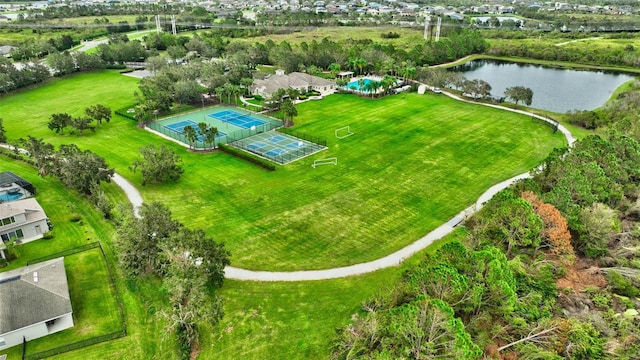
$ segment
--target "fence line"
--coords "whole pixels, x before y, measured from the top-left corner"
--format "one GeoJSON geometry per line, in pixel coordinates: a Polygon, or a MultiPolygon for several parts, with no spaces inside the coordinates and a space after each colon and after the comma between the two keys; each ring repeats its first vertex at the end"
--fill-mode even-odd
{"type": "Polygon", "coordinates": [[[277,155],[273,156],[266,153],[270,150],[264,151],[260,149],[253,149],[249,147],[253,142],[248,144],[243,140],[239,140],[229,144],[233,146],[252,153],[277,163],[283,165],[298,159],[317,152],[323,148],[323,146],[312,142],[312,145],[304,147],[300,149],[291,149],[287,150],[287,153],[281,155],[277,155]]]}
{"type": "Polygon", "coordinates": [[[33,264],[42,262],[61,257],[72,255],[77,253],[82,252],[95,248],[100,247],[100,243],[98,242],[91,243],[75,247],[55,253],[27,261],[26,265],[28,266],[33,264]]]}
{"type": "Polygon", "coordinates": [[[127,335],[126,322],[123,303],[119,293],[111,267],[103,247],[100,242],[94,242],[86,245],[79,246],[28,261],[26,265],[42,262],[63,256],[67,256],[82,252],[96,248],[100,249],[106,267],[110,282],[110,285],[113,290],[116,301],[118,305],[121,325],[121,329],[117,331],[110,333],[93,337],[32,354],[26,354],[27,342],[23,341],[22,360],[35,360],[53,356],[86,347],[92,345],[124,337],[127,335]]]}
{"type": "Polygon", "coordinates": [[[322,146],[327,146],[327,140],[319,137],[307,134],[302,132],[296,131],[286,128],[282,128],[277,131],[279,131],[285,134],[293,136],[322,146]]]}
{"type": "MultiPolygon", "coordinates": [[[[263,124],[256,126],[255,129],[241,129],[226,133],[223,128],[218,128],[218,130],[225,133],[225,135],[217,137],[214,144],[227,144],[260,133],[266,132],[277,128],[282,125],[277,123],[268,121],[263,124]]],[[[175,139],[196,149],[207,149],[211,148],[213,144],[200,141],[195,141],[194,143],[190,143],[184,134],[168,128],[155,122],[146,125],[150,128],[160,133],[175,139]]]]}
{"type": "Polygon", "coordinates": [[[23,356],[23,360],[34,360],[41,359],[53,356],[67,352],[83,348],[92,345],[120,338],[126,336],[126,331],[122,330],[110,333],[83,340],[51,349],[23,356]]]}

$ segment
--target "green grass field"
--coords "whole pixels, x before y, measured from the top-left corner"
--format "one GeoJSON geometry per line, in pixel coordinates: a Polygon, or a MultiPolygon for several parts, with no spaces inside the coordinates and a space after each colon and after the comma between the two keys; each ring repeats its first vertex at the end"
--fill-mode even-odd
{"type": "MultiPolygon", "coordinates": [[[[522,116],[457,102],[443,96],[408,94],[377,100],[363,99],[348,95],[334,95],[322,100],[298,105],[297,129],[329,139],[329,150],[270,172],[222,153],[198,154],[137,128],[134,122],[115,116],[112,122],[84,136],[57,135],[45,127],[52,112],[68,112],[78,116],[86,106],[102,103],[115,109],[130,105],[137,81],[109,70],[54,80],[45,86],[1,98],[0,108],[10,140],[30,134],[56,144],[76,143],[105,157],[110,165],[140,188],[146,200],[158,200],[168,205],[177,217],[189,227],[201,227],[218,240],[224,241],[232,252],[233,265],[266,269],[324,268],[375,259],[413,241],[473,202],[482,191],[500,180],[529,169],[545,157],[551,148],[565,143],[560,135],[551,135],[551,130],[522,116]],[[141,187],[140,175],[128,171],[141,145],[163,143],[177,151],[184,162],[185,173],[179,183],[141,187]],[[315,158],[338,156],[338,166],[310,167],[315,158]],[[356,135],[342,140],[334,138],[334,129],[348,124],[356,135]]],[[[202,358],[223,359],[238,353],[243,358],[261,359],[267,356],[297,359],[325,357],[335,329],[347,323],[358,305],[398,278],[403,268],[393,268],[360,277],[307,283],[262,283],[227,281],[222,290],[226,316],[220,325],[203,335],[202,358]]],[[[129,336],[59,356],[63,359],[102,359],[106,357],[141,359],[172,356],[174,344],[157,312],[167,304],[161,285],[156,280],[134,281],[121,279],[117,282],[125,303],[129,336]]],[[[42,179],[28,166],[0,157],[1,167],[24,176],[40,190],[38,198],[55,225],[54,239],[27,250],[21,261],[98,239],[104,242],[110,259],[114,261],[112,242],[115,234],[113,225],[102,220],[90,203],[51,178],[42,179]],[[82,222],[69,221],[73,214],[81,214],[82,222]]],[[[103,187],[113,202],[126,202],[124,196],[112,183],[103,187]]]]}
{"type": "Polygon", "coordinates": [[[565,143],[560,134],[552,135],[549,128],[531,121],[528,117],[455,101],[443,96],[409,94],[374,100],[347,95],[333,95],[321,100],[298,105],[297,129],[329,140],[329,149],[309,158],[290,164],[271,173],[222,153],[198,154],[137,128],[132,121],[119,118],[84,136],[56,135],[45,126],[52,111],[76,113],[99,101],[115,109],[130,104],[136,81],[113,72],[106,71],[93,74],[80,74],[31,91],[26,91],[4,98],[0,107],[10,139],[33,134],[56,144],[73,142],[105,157],[110,165],[135,184],[141,185],[140,175],[131,173],[127,167],[138,157],[138,149],[148,143],[163,143],[177,151],[183,160],[185,172],[178,183],[140,187],[145,199],[160,201],[168,205],[179,220],[189,227],[202,228],[211,236],[226,243],[231,252],[233,265],[252,269],[275,270],[320,269],[369,261],[388,254],[414,241],[439,225],[470,204],[491,185],[535,166],[555,147],[565,143]],[[348,125],[357,134],[342,141],[334,138],[334,129],[348,125]],[[338,156],[338,166],[311,167],[313,159],[338,156]]]}
{"type": "Polygon", "coordinates": [[[418,44],[424,42],[423,33],[423,29],[416,28],[382,27],[322,27],[315,29],[289,33],[290,34],[273,34],[245,39],[239,39],[253,44],[257,42],[262,43],[268,40],[272,40],[276,43],[286,41],[293,45],[305,42],[309,43],[314,40],[320,43],[325,37],[335,42],[347,40],[359,40],[370,39],[376,42],[387,45],[392,45],[397,48],[408,50],[418,44]],[[394,32],[400,34],[400,38],[383,38],[381,34],[386,34],[390,32],[394,32]]]}

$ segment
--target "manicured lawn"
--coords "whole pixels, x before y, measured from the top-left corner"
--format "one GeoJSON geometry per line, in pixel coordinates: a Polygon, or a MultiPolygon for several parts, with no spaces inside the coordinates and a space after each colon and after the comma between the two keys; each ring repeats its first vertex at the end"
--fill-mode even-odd
{"type": "MultiPolygon", "coordinates": [[[[65,257],[65,267],[68,281],[73,313],[74,327],[42,338],[29,341],[27,345],[27,354],[31,354],[98,336],[107,334],[121,330],[122,326],[115,296],[109,278],[105,261],[99,249],[95,248],[84,252],[65,257]]],[[[21,346],[16,346],[9,351],[9,357],[14,356],[18,358],[21,351],[21,346]]]]}
{"type": "Polygon", "coordinates": [[[551,135],[551,129],[520,115],[457,102],[444,96],[408,94],[376,100],[359,98],[352,95],[333,95],[321,100],[298,105],[297,129],[329,140],[329,150],[269,172],[222,153],[198,154],[137,128],[132,121],[116,117],[108,124],[85,136],[57,135],[45,127],[51,111],[77,113],[98,101],[115,109],[131,104],[136,81],[113,72],[104,71],[92,74],[80,74],[43,87],[4,98],[0,107],[10,139],[32,134],[57,144],[71,142],[92,150],[106,158],[108,163],[140,188],[146,201],[159,201],[169,206],[177,218],[187,226],[202,229],[219,241],[224,241],[232,253],[232,262],[235,266],[267,270],[293,270],[326,268],[368,261],[388,254],[416,240],[473,202],[479,194],[495,183],[527,170],[538,164],[553,148],[565,143],[560,134],[551,135]],[[185,172],[178,183],[141,187],[140,173],[132,174],[128,168],[138,156],[138,149],[148,143],[164,144],[176,150],[182,159],[185,172]],[[338,166],[311,167],[313,159],[338,156],[338,166]],[[348,124],[356,135],[342,140],[335,139],[334,130],[348,124]]]}
{"type": "Polygon", "coordinates": [[[257,269],[282,270],[327,268],[372,260],[390,253],[416,240],[470,204],[487,188],[499,181],[532,168],[542,160],[554,146],[561,146],[564,142],[560,134],[552,135],[551,129],[531,121],[529,117],[457,102],[442,96],[422,96],[412,94],[378,100],[362,99],[349,95],[332,95],[321,101],[308,102],[298,106],[297,129],[329,140],[329,149],[314,156],[288,165],[270,173],[221,154],[202,155],[194,163],[185,152],[185,173],[179,184],[144,188],[146,198],[168,203],[178,218],[188,225],[205,228],[212,236],[225,242],[231,251],[233,265],[257,269]],[[313,159],[338,157],[338,166],[311,167],[313,159]],[[350,124],[354,136],[341,140],[335,138],[334,129],[350,124]]]}

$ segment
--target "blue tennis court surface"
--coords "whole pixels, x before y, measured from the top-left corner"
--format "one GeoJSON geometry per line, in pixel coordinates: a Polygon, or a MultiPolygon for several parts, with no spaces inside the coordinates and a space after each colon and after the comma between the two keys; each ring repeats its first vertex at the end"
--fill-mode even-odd
{"type": "Polygon", "coordinates": [[[266,143],[262,142],[254,142],[249,144],[248,143],[247,147],[252,150],[256,150],[262,148],[266,146],[266,143]]]}
{"type": "Polygon", "coordinates": [[[277,143],[286,140],[286,138],[282,136],[278,135],[276,135],[266,139],[269,141],[273,143],[277,143]]]}
{"type": "Polygon", "coordinates": [[[276,148],[271,150],[270,150],[265,153],[266,155],[274,157],[277,156],[281,155],[286,153],[286,151],[282,149],[278,148],[276,148]]]}
{"type": "MultiPolygon", "coordinates": [[[[197,123],[191,120],[182,121],[170,124],[164,125],[164,127],[180,134],[184,134],[184,128],[187,126],[191,126],[195,129],[198,136],[198,141],[203,142],[204,140],[203,136],[199,134],[199,129],[197,123]]],[[[227,135],[227,134],[219,130],[218,133],[214,138],[218,138],[227,135]]]]}
{"type": "Polygon", "coordinates": [[[208,116],[215,119],[225,122],[229,123],[238,127],[245,129],[249,129],[252,127],[261,125],[267,122],[255,117],[231,110],[224,110],[219,112],[210,114],[208,116]]]}
{"type": "Polygon", "coordinates": [[[308,156],[324,149],[326,149],[326,145],[317,143],[288,134],[274,131],[269,131],[264,133],[260,133],[233,142],[230,144],[236,147],[253,153],[270,160],[283,165],[301,158],[308,156]]]}

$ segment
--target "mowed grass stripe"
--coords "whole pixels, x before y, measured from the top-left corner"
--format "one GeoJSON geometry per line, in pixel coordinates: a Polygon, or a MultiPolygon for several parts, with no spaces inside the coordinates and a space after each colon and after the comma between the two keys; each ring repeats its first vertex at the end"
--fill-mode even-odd
{"type": "Polygon", "coordinates": [[[74,142],[105,157],[110,165],[140,188],[145,201],[159,201],[170,207],[176,217],[188,227],[204,229],[208,235],[225,242],[231,253],[234,266],[264,270],[291,270],[327,268],[369,261],[386,255],[416,240],[473,202],[482,192],[495,183],[531,168],[540,162],[552,148],[564,144],[560,134],[552,135],[549,128],[531,121],[528,117],[451,100],[444,96],[408,94],[374,100],[347,95],[332,95],[323,100],[299,104],[296,129],[329,140],[327,150],[270,172],[222,153],[198,154],[137,128],[134,122],[117,117],[93,133],[88,131],[85,136],[57,135],[46,128],[49,113],[79,111],[97,102],[116,108],[131,103],[136,81],[112,72],[104,71],[65,78],[31,91],[5,97],[0,106],[10,138],[25,137],[30,129],[34,135],[56,144],[74,142]],[[133,174],[128,168],[138,156],[139,148],[150,143],[163,144],[175,150],[183,160],[184,174],[178,183],[142,186],[139,173],[133,174]],[[44,103],[32,102],[34,117],[30,114],[14,110],[13,106],[27,102],[30,97],[49,99],[44,103]],[[349,124],[355,135],[341,140],[334,138],[335,129],[349,124]],[[338,164],[311,168],[312,160],[338,156],[338,164]],[[22,128],[20,123],[34,121],[30,128],[22,128]],[[96,75],[100,86],[91,85],[96,75]]]}

